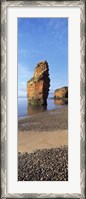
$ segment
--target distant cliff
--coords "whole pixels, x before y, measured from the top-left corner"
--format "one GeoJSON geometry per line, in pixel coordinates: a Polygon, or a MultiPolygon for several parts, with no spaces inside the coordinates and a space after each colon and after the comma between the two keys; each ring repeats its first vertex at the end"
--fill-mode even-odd
{"type": "Polygon", "coordinates": [[[54,92],[54,97],[55,103],[59,105],[66,104],[68,103],[68,87],[61,87],[63,88],[56,89],[54,92]]]}
{"type": "Polygon", "coordinates": [[[35,105],[43,105],[47,104],[47,99],[49,91],[50,83],[49,73],[49,69],[48,62],[46,61],[41,61],[43,62],[39,62],[36,67],[34,71],[34,75],[33,76],[27,83],[27,95],[29,103],[35,105]]]}

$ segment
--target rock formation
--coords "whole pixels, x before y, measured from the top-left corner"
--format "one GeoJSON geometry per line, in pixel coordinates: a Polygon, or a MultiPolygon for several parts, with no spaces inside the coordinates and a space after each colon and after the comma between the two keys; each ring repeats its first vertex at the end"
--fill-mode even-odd
{"type": "Polygon", "coordinates": [[[27,95],[29,103],[33,105],[43,105],[47,104],[47,99],[49,91],[50,82],[49,73],[49,69],[47,61],[41,61],[43,62],[39,62],[36,67],[34,71],[34,75],[27,83],[27,95]]]}
{"type": "Polygon", "coordinates": [[[68,87],[61,87],[63,88],[56,89],[54,93],[54,99],[55,101],[54,100],[55,104],[61,105],[69,103],[68,102],[68,87]]]}

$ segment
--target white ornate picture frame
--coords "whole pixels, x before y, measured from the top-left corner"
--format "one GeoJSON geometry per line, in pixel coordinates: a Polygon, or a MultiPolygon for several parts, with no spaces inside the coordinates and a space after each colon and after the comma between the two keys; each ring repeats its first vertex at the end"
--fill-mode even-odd
{"type": "Polygon", "coordinates": [[[1,4],[1,198],[65,198],[85,198],[85,58],[85,8],[85,1],[35,1],[2,1],[1,4]],[[7,188],[6,190],[7,184],[7,160],[8,158],[6,149],[7,145],[7,94],[7,34],[7,13],[7,8],[10,7],[26,7],[24,6],[30,7],[34,7],[32,6],[39,7],[50,6],[54,8],[55,7],[74,7],[72,8],[79,7],[80,9],[80,60],[81,58],[80,67],[80,114],[81,118],[80,123],[80,182],[81,180],[80,185],[81,193],[68,193],[68,192],[63,194],[51,193],[51,189],[49,193],[23,193],[22,191],[22,194],[18,193],[13,194],[9,193],[7,193],[7,188]]]}

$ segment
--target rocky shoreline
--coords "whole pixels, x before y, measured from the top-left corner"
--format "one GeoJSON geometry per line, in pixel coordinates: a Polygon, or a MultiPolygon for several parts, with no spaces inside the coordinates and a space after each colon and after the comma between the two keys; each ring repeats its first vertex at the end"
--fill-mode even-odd
{"type": "Polygon", "coordinates": [[[18,156],[18,181],[68,181],[68,150],[67,146],[63,146],[65,147],[61,147],[53,149],[54,148],[50,149],[37,150],[36,152],[28,154],[29,153],[22,153],[24,154],[19,153],[18,156]]]}

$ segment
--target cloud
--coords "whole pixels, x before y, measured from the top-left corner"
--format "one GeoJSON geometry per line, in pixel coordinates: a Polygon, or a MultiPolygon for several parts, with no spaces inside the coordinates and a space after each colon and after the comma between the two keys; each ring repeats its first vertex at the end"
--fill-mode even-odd
{"type": "MultiPolygon", "coordinates": [[[[28,79],[32,77],[33,74],[32,74],[31,70],[28,69],[31,67],[24,65],[26,64],[20,64],[19,62],[18,67],[18,77],[22,79],[22,81],[25,77],[25,79],[29,78],[28,79]]],[[[24,84],[24,81],[23,82],[24,84]]]]}
{"type": "Polygon", "coordinates": [[[46,23],[47,28],[50,28],[52,30],[56,30],[56,31],[65,27],[66,24],[68,19],[66,18],[51,18],[47,24],[46,23]]]}
{"type": "Polygon", "coordinates": [[[29,50],[27,50],[22,48],[18,50],[18,54],[22,56],[27,56],[29,54],[29,50]]]}
{"type": "Polygon", "coordinates": [[[21,82],[21,85],[26,85],[25,82],[21,82]]]}
{"type": "MultiPolygon", "coordinates": [[[[21,49],[19,50],[19,54],[22,54],[20,55],[24,57],[27,56],[25,57],[30,56],[30,58],[34,58],[34,54],[36,56],[45,56],[46,55],[46,51],[40,51],[42,50],[38,51],[40,50],[34,50],[32,49],[29,53],[29,50],[21,49]]],[[[47,50],[47,55],[53,56],[53,57],[57,56],[57,52],[56,54],[52,54],[52,52],[48,52],[47,50]]],[[[43,42],[42,47],[46,45],[44,44],[43,42]]],[[[45,40],[44,42],[46,43],[45,40]]]]}
{"type": "Polygon", "coordinates": [[[18,97],[26,97],[27,96],[26,91],[25,89],[18,89],[18,97]]]}
{"type": "Polygon", "coordinates": [[[32,74],[31,70],[28,69],[30,68],[25,65],[19,63],[18,66],[18,96],[26,96],[26,89],[27,81],[33,76],[33,72],[32,74]]]}
{"type": "Polygon", "coordinates": [[[53,39],[53,36],[55,40],[56,38],[56,42],[58,43],[59,48],[64,48],[67,43],[66,44],[67,40],[68,30],[68,24],[67,26],[68,22],[68,19],[66,18],[51,18],[47,24],[46,25],[46,26],[48,30],[52,36],[53,39]]]}

